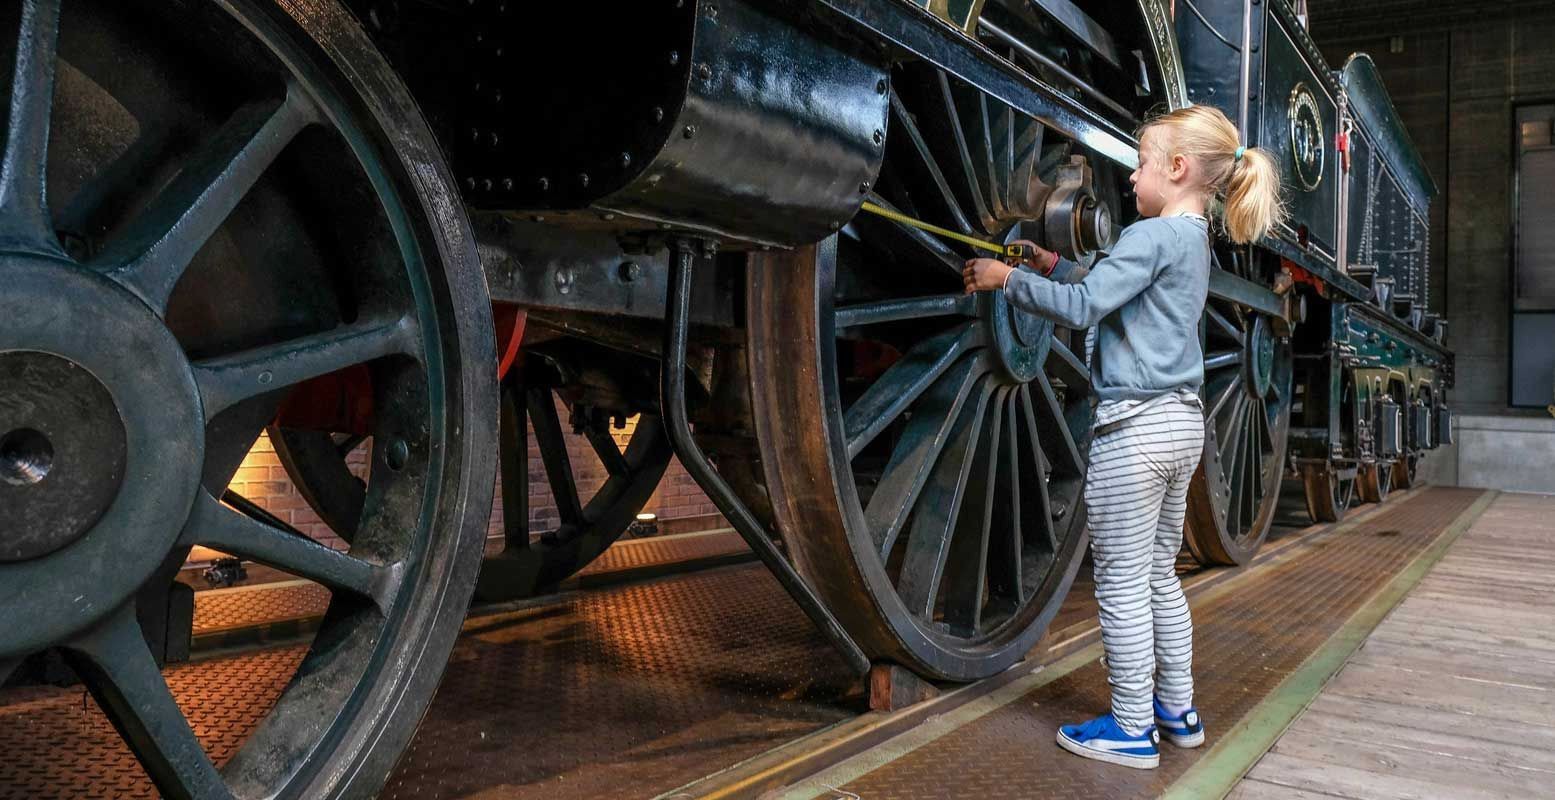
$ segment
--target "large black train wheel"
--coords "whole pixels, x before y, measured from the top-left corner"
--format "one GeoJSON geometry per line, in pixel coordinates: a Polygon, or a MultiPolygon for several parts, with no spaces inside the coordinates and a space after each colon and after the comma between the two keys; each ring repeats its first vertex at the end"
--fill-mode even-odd
{"type": "MultiPolygon", "coordinates": [[[[1093,416],[1082,334],[1010,309],[1001,292],[964,296],[959,273],[967,252],[911,227],[866,212],[817,247],[754,256],[749,263],[747,313],[752,400],[767,486],[778,527],[798,567],[871,659],[896,663],[937,679],[970,680],[996,673],[1024,657],[1052,620],[1079,567],[1086,543],[1082,494],[1093,416]]],[[[1084,152],[1064,135],[932,69],[910,64],[892,73],[888,150],[869,201],[953,230],[1007,241],[1023,237],[1066,249],[1095,250],[1122,211],[1127,172],[1084,152]],[[1056,188],[1088,171],[1091,204],[1064,204],[1056,188]]]]}
{"type": "Polygon", "coordinates": [[[1190,487],[1184,542],[1197,560],[1204,564],[1241,565],[1251,559],[1268,534],[1280,493],[1291,412],[1293,368],[1292,348],[1288,338],[1277,334],[1267,318],[1227,300],[1212,297],[1207,301],[1203,324],[1205,441],[1201,462],[1190,487]]]}
{"type": "Polygon", "coordinates": [[[491,441],[496,425],[490,307],[456,191],[417,109],[350,16],[333,2],[277,3],[272,0],[26,0],[0,8],[7,122],[0,178],[0,443],[0,676],[29,654],[55,647],[65,655],[164,797],[367,797],[380,787],[427,706],[462,620],[476,573],[495,469],[491,441]],[[217,548],[323,584],[333,595],[321,629],[291,678],[241,748],[219,765],[206,753],[166,683],[136,617],[136,592],[175,568],[194,544],[217,548]],[[291,386],[363,364],[373,385],[371,477],[350,551],[337,551],[219,502],[228,481],[291,386]]]}

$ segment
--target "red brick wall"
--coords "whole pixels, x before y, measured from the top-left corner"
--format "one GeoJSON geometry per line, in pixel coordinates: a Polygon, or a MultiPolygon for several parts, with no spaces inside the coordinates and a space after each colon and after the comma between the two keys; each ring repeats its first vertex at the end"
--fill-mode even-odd
{"type": "MultiPolygon", "coordinates": [[[[290,481],[267,437],[261,436],[230,484],[233,490],[312,537],[338,548],[345,546],[311,509],[290,481]]],[[[717,514],[716,509],[676,460],[672,460],[662,480],[643,510],[657,514],[663,521],[717,514]]],[[[585,438],[571,433],[565,426],[568,415],[566,408],[558,406],[570,459],[577,478],[580,497],[585,503],[605,480],[606,472],[585,438]]],[[[533,446],[533,431],[528,465],[530,480],[530,524],[532,533],[553,529],[558,525],[556,505],[551,496],[540,454],[533,446]]],[[[348,456],[348,463],[358,475],[365,475],[369,441],[348,456]]],[[[498,489],[488,530],[491,536],[502,536],[502,503],[498,489]]],[[[618,445],[624,449],[636,424],[636,417],[629,419],[625,429],[612,432],[618,445]]]]}

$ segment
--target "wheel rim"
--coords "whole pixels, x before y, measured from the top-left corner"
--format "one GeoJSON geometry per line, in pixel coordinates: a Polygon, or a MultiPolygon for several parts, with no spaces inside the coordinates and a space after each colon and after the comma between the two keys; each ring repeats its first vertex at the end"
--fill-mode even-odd
{"type": "Polygon", "coordinates": [[[1213,296],[1207,301],[1204,319],[1205,384],[1202,393],[1206,418],[1204,451],[1189,492],[1188,522],[1185,539],[1190,551],[1203,564],[1243,564],[1254,555],[1267,534],[1277,505],[1290,419],[1293,365],[1289,338],[1276,335],[1265,317],[1213,296]]]}
{"type": "MultiPolygon", "coordinates": [[[[916,229],[864,214],[823,244],[790,254],[755,256],[748,272],[752,397],[766,480],[779,526],[797,565],[868,654],[937,677],[963,681],[992,674],[1024,656],[1045,629],[1078,569],[1085,542],[1081,492],[1093,417],[1082,334],[1010,309],[1001,292],[965,297],[959,275],[966,254],[916,229]]],[[[1070,160],[1084,152],[1059,134],[931,68],[910,64],[893,74],[888,151],[870,201],[949,228],[1006,241],[1028,237],[1091,261],[1121,211],[1123,175],[1106,162],[1070,160]]]]}
{"type": "MultiPolygon", "coordinates": [[[[516,366],[502,382],[500,435],[504,539],[503,550],[485,560],[476,591],[482,599],[501,600],[528,596],[552,587],[589,564],[621,536],[658,487],[672,454],[660,414],[635,408],[612,410],[591,406],[574,406],[574,416],[607,476],[585,503],[579,486],[585,480],[571,462],[557,410],[558,398],[565,402],[569,390],[557,380],[526,376],[544,356],[526,351],[523,366],[516,366]],[[559,526],[537,536],[531,535],[528,430],[532,427],[545,470],[547,485],[558,512],[559,526]],[[624,451],[610,433],[611,418],[635,414],[638,420],[624,451]]],[[[652,397],[651,381],[642,381],[636,390],[619,393],[625,396],[652,397]]],[[[560,377],[575,370],[553,369],[560,377]]]]}
{"type": "Polygon", "coordinates": [[[1353,501],[1356,479],[1341,477],[1333,464],[1310,464],[1303,467],[1304,490],[1309,514],[1314,522],[1340,522],[1353,501]]]}
{"type": "Polygon", "coordinates": [[[1391,490],[1392,478],[1396,465],[1392,462],[1375,462],[1361,466],[1357,476],[1357,490],[1364,502],[1380,503],[1384,502],[1391,490]]]}
{"type": "Polygon", "coordinates": [[[459,444],[490,433],[481,381],[490,381],[489,307],[479,286],[460,277],[474,257],[467,231],[430,218],[416,182],[442,176],[414,175],[392,153],[426,128],[389,132],[378,123],[385,96],[360,96],[335,59],[366,42],[334,5],[312,9],[307,25],[331,35],[328,52],[303,45],[296,24],[271,8],[239,1],[183,9],[72,1],[28,0],[4,20],[7,33],[17,32],[0,192],[0,362],[24,376],[0,386],[0,395],[58,395],[35,378],[62,368],[81,384],[53,400],[75,405],[110,444],[103,455],[88,454],[57,417],[3,399],[0,432],[41,429],[45,442],[25,448],[33,481],[0,489],[0,508],[36,523],[17,560],[0,564],[0,609],[30,624],[0,634],[0,672],[45,647],[62,650],[165,797],[328,795],[352,781],[381,782],[396,749],[431,695],[428,680],[451,645],[464,601],[457,575],[470,572],[479,551],[465,509],[482,505],[492,466],[459,444]],[[333,591],[329,612],[297,675],[245,744],[219,769],[205,752],[168,688],[137,621],[134,599],[143,582],[164,580],[192,545],[210,546],[321,583],[333,591]],[[220,503],[227,482],[290,386],[355,365],[367,365],[375,387],[373,477],[351,551],[343,553],[220,503]],[[334,233],[357,257],[343,264],[316,240],[281,236],[300,194],[318,194],[319,186],[289,184],[304,166],[353,205],[334,233]],[[232,81],[216,110],[193,103],[198,78],[171,68],[208,58],[232,81]],[[60,514],[53,481],[108,487],[85,513],[60,514]],[[126,22],[156,26],[165,51],[131,46],[138,59],[122,59],[126,22]],[[149,128],[98,126],[94,131],[124,146],[96,152],[76,137],[105,114],[109,123],[146,120],[149,128]],[[78,144],[45,159],[52,121],[54,143],[78,144]],[[231,112],[231,98],[246,90],[255,98],[231,112]],[[185,146],[169,144],[171,132],[189,136],[185,146]],[[71,82],[55,82],[65,64],[71,82]]]}

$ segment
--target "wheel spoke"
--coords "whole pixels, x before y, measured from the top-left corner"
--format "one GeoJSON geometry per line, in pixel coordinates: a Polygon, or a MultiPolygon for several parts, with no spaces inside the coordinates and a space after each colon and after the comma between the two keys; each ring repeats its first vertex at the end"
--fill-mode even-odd
{"type": "Polygon", "coordinates": [[[362,443],[367,438],[366,435],[356,434],[352,434],[335,444],[336,452],[340,458],[344,459],[362,443]]]}
{"type": "MultiPolygon", "coordinates": [[[[965,260],[937,237],[922,230],[866,213],[861,213],[849,224],[864,231],[871,240],[887,251],[900,254],[907,258],[920,257],[925,258],[960,276],[965,260]]],[[[873,193],[867,198],[873,203],[893,211],[899,210],[883,197],[873,193]]]]}
{"type": "Polygon", "coordinates": [[[221,498],[222,502],[255,521],[276,528],[295,537],[308,538],[306,534],[280,519],[261,506],[250,500],[230,488],[224,491],[221,498]]]}
{"type": "Polygon", "coordinates": [[[21,21],[9,94],[9,106],[4,153],[0,157],[0,244],[50,255],[61,255],[63,251],[53,230],[47,205],[46,163],[55,81],[61,0],[22,0],[21,21]]]}
{"type": "Polygon", "coordinates": [[[310,538],[298,536],[246,516],[217,502],[213,497],[202,492],[196,502],[180,541],[180,545],[201,545],[252,560],[335,589],[347,591],[372,600],[384,609],[398,584],[399,566],[380,566],[328,547],[310,538]]]}
{"type": "MultiPolygon", "coordinates": [[[[1007,216],[1003,204],[1004,194],[997,178],[994,120],[990,113],[987,96],[980,91],[966,87],[958,83],[953,88],[959,91],[956,105],[960,115],[961,127],[966,137],[967,157],[973,168],[977,185],[981,189],[984,202],[993,220],[1002,220],[1007,216]]],[[[993,230],[993,225],[984,225],[986,229],[993,230]]]]}
{"type": "Polygon", "coordinates": [[[952,183],[964,207],[972,209],[976,216],[976,222],[985,231],[994,228],[993,220],[985,200],[987,196],[979,180],[972,147],[972,142],[962,124],[962,116],[958,109],[954,90],[948,77],[943,71],[935,71],[940,94],[943,112],[942,122],[948,127],[950,135],[949,141],[954,147],[954,163],[959,181],[952,183]]]}
{"type": "Polygon", "coordinates": [[[1039,436],[1038,441],[1053,443],[1056,451],[1048,456],[1055,469],[1066,475],[1076,476],[1085,474],[1085,457],[1080,451],[1050,381],[1045,373],[1038,373],[1033,382],[1040,394],[1035,398],[1028,396],[1023,400],[1032,410],[1027,411],[1034,419],[1039,436]]]}
{"type": "Polygon", "coordinates": [[[893,300],[844,307],[837,310],[835,328],[839,330],[852,327],[898,321],[950,316],[976,316],[976,296],[961,293],[914,298],[893,300]]]}
{"type": "Polygon", "coordinates": [[[1218,420],[1227,402],[1233,398],[1241,395],[1242,374],[1238,372],[1231,379],[1225,388],[1218,393],[1210,404],[1210,410],[1206,416],[1206,420],[1218,420]]]}
{"type": "Polygon", "coordinates": [[[888,369],[847,410],[844,420],[848,455],[851,460],[895,419],[922,395],[948,368],[980,341],[979,327],[967,324],[922,341],[888,369]]]}
{"type": "Polygon", "coordinates": [[[630,474],[630,467],[622,452],[607,428],[596,424],[590,424],[585,427],[585,436],[609,475],[613,477],[623,477],[630,474]]]}
{"type": "Polygon", "coordinates": [[[574,475],[554,400],[549,389],[537,388],[528,390],[528,409],[536,440],[562,524],[580,525],[585,522],[574,475]]]}
{"type": "Polygon", "coordinates": [[[1206,306],[1205,311],[1206,315],[1227,335],[1235,339],[1240,340],[1243,334],[1242,330],[1231,322],[1224,316],[1211,306],[1206,306]]]}
{"type": "Polygon", "coordinates": [[[1263,440],[1259,431],[1263,425],[1251,417],[1267,417],[1262,402],[1254,402],[1249,415],[1248,424],[1251,429],[1248,435],[1250,455],[1249,464],[1252,491],[1250,497],[1249,507],[1252,512],[1248,521],[1250,527],[1256,518],[1256,510],[1265,494],[1264,475],[1264,455],[1263,440]]]}
{"type": "Polygon", "coordinates": [[[962,232],[970,234],[973,230],[933,154],[916,122],[903,105],[899,96],[893,91],[891,99],[894,135],[905,135],[919,164],[937,190],[942,208],[952,221],[954,226],[962,232]]]}
{"type": "MultiPolygon", "coordinates": [[[[1023,386],[1007,393],[1002,407],[1003,425],[991,480],[994,506],[992,511],[990,551],[987,560],[989,594],[992,602],[1007,610],[1017,609],[1026,597],[1026,590],[1021,581],[1024,525],[1021,496],[1023,487],[1020,470],[1021,450],[1021,428],[1024,423],[1023,403],[1018,402],[1023,386]]],[[[1040,482],[1042,478],[1039,472],[1031,478],[1040,482]]]]}
{"type": "Polygon", "coordinates": [[[1241,463],[1243,459],[1243,434],[1246,429],[1244,415],[1248,400],[1244,394],[1238,394],[1228,418],[1228,422],[1225,428],[1227,432],[1221,452],[1229,454],[1230,463],[1223,465],[1223,474],[1227,483],[1229,504],[1227,515],[1228,525],[1237,518],[1237,513],[1240,507],[1242,480],[1241,463]]]}
{"type": "Polygon", "coordinates": [[[0,658],[0,685],[3,685],[10,676],[20,664],[22,660],[21,658],[0,658]]]}
{"type": "Polygon", "coordinates": [[[979,435],[960,510],[956,519],[946,561],[944,584],[944,620],[956,632],[965,635],[975,632],[980,626],[984,592],[987,580],[989,542],[995,517],[996,492],[1002,447],[1004,411],[1009,388],[995,391],[979,435]]]}
{"type": "Polygon", "coordinates": [[[1032,508],[1024,509],[1029,518],[1037,519],[1041,522],[1042,542],[1049,553],[1056,554],[1058,549],[1057,535],[1054,526],[1056,522],[1048,485],[1050,471],[1043,449],[1037,417],[1034,412],[1028,383],[1017,394],[1017,410],[1024,425],[1022,433],[1028,444],[1025,451],[1030,453],[1031,476],[1023,486],[1029,486],[1035,500],[1032,508]]]}
{"type": "Polygon", "coordinates": [[[975,401],[963,408],[949,442],[935,466],[912,516],[898,590],[909,611],[921,618],[931,618],[948,557],[953,533],[966,498],[967,485],[973,466],[973,451],[981,431],[993,388],[985,384],[978,389],[975,401]]]}
{"type": "Polygon", "coordinates": [[[1241,350],[1210,353],[1205,357],[1203,367],[1206,372],[1242,364],[1243,356],[1241,350]]]}
{"type": "Polygon", "coordinates": [[[1045,367],[1052,370],[1055,377],[1068,387],[1078,390],[1090,386],[1090,371],[1082,360],[1062,342],[1055,338],[1051,342],[1045,367]]]}
{"type": "Polygon", "coordinates": [[[144,638],[132,603],[111,614],[98,626],[66,647],[72,665],[83,679],[99,705],[141,763],[162,796],[170,798],[231,798],[231,791],[207,755],[169,689],[144,638]]]}
{"type": "Polygon", "coordinates": [[[502,382],[500,396],[499,451],[505,544],[506,549],[530,547],[529,528],[528,426],[526,393],[520,377],[521,369],[516,367],[502,382]]]}
{"type": "Polygon", "coordinates": [[[194,363],[194,373],[208,420],[243,400],[388,355],[412,352],[414,326],[407,317],[388,322],[364,322],[343,326],[321,333],[194,363]]]}
{"type": "Polygon", "coordinates": [[[865,518],[882,559],[887,559],[905,522],[914,507],[931,471],[951,438],[965,402],[985,372],[976,358],[968,358],[951,367],[924,397],[905,426],[888,463],[865,511],[865,518]]]}
{"type": "Polygon", "coordinates": [[[1024,115],[1014,115],[1016,132],[1013,144],[1013,162],[1010,182],[1008,188],[1007,205],[1019,214],[1035,216],[1032,200],[1032,185],[1040,181],[1037,169],[1040,159],[1045,129],[1044,125],[1024,115]]]}
{"type": "Polygon", "coordinates": [[[258,103],[241,108],[221,129],[213,140],[188,164],[129,229],[92,261],[98,266],[159,311],[164,311],[176,284],[199,251],[291,141],[312,121],[312,107],[301,90],[293,87],[278,107],[258,103]]]}

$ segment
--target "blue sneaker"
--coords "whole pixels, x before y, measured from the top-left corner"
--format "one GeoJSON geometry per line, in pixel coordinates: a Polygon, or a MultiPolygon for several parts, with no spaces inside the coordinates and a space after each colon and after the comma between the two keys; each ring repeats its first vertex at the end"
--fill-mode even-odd
{"type": "Polygon", "coordinates": [[[1156,697],[1153,703],[1156,726],[1164,738],[1180,748],[1195,748],[1203,744],[1205,740],[1204,729],[1197,709],[1191,707],[1182,715],[1173,717],[1156,697]]]}
{"type": "Polygon", "coordinates": [[[1082,724],[1062,726],[1058,731],[1057,742],[1060,747],[1082,757],[1139,769],[1153,769],[1159,765],[1158,734],[1154,725],[1139,735],[1129,735],[1121,729],[1110,713],[1082,724]]]}

